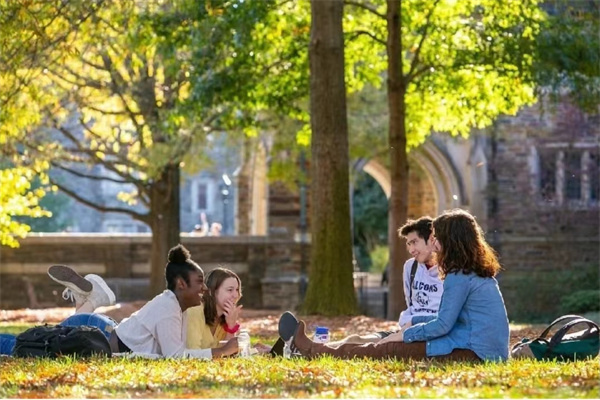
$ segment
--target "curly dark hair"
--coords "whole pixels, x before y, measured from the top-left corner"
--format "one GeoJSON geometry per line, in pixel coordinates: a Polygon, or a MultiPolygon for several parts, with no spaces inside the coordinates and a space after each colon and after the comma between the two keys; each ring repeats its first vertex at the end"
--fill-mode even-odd
{"type": "Polygon", "coordinates": [[[177,278],[180,277],[189,285],[190,283],[189,272],[199,272],[203,274],[202,268],[191,259],[190,253],[183,245],[179,244],[178,245],[170,249],[168,255],[168,262],[165,268],[165,276],[168,290],[174,291],[177,283],[177,278]]]}
{"type": "Polygon", "coordinates": [[[482,229],[471,214],[461,209],[454,209],[445,212],[433,220],[434,236],[442,248],[437,254],[437,262],[440,268],[442,277],[452,273],[461,272],[465,274],[474,273],[482,277],[494,277],[501,269],[496,253],[485,240],[482,229]]]}
{"type": "Polygon", "coordinates": [[[208,288],[208,292],[204,296],[204,310],[205,320],[207,324],[213,326],[217,323],[223,326],[225,325],[225,316],[217,316],[215,293],[221,286],[226,279],[230,278],[234,278],[238,281],[239,292],[241,298],[242,290],[241,281],[237,274],[229,269],[219,267],[210,271],[206,276],[206,284],[208,288]]]}

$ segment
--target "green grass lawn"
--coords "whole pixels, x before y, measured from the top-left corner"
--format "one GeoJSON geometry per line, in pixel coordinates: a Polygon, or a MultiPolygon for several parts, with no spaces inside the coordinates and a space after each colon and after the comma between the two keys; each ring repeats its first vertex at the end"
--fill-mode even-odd
{"type": "MultiPolygon", "coordinates": [[[[598,359],[568,363],[511,360],[505,363],[489,364],[379,361],[359,359],[349,361],[334,359],[328,356],[316,360],[271,358],[264,356],[255,356],[249,359],[233,358],[212,361],[163,359],[157,360],[111,358],[74,359],[66,357],[55,360],[0,358],[0,398],[30,398],[99,397],[130,398],[236,397],[269,398],[273,397],[362,398],[418,397],[435,398],[455,397],[466,398],[528,397],[547,398],[600,398],[600,368],[598,359]]],[[[31,325],[11,325],[1,324],[0,332],[19,332],[31,325]]],[[[261,341],[270,342],[275,338],[271,335],[261,337],[261,341]]]]}

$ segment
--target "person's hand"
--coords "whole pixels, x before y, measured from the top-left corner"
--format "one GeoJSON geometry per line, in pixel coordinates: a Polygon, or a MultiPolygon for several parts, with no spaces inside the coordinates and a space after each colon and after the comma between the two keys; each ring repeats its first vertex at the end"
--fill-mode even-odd
{"type": "Polygon", "coordinates": [[[412,326],[412,322],[410,320],[407,322],[403,325],[402,325],[400,330],[403,332],[407,329],[411,327],[412,326]]]}
{"type": "Polygon", "coordinates": [[[236,306],[233,302],[228,301],[223,305],[224,310],[225,320],[228,327],[232,328],[236,325],[240,315],[243,305],[236,306]]]}
{"type": "Polygon", "coordinates": [[[391,342],[403,342],[403,331],[401,330],[397,332],[392,334],[378,342],[379,344],[391,342]]]}
{"type": "Polygon", "coordinates": [[[253,347],[257,350],[258,354],[263,354],[268,353],[271,351],[271,347],[262,343],[256,343],[253,347]]]}
{"type": "Polygon", "coordinates": [[[237,336],[228,340],[226,344],[220,347],[212,349],[213,358],[217,358],[237,354],[239,349],[238,344],[237,336]]]}

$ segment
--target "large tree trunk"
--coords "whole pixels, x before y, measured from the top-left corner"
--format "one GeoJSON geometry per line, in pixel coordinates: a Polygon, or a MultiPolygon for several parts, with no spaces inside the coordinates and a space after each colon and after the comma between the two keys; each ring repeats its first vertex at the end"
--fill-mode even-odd
{"type": "Polygon", "coordinates": [[[388,79],[387,83],[389,114],[389,134],[391,181],[391,193],[389,201],[388,235],[389,247],[389,304],[386,317],[391,320],[398,319],[400,313],[405,307],[403,284],[403,265],[408,256],[406,248],[399,238],[397,230],[406,221],[408,213],[408,164],[406,146],[406,130],[405,119],[406,113],[405,102],[406,84],[403,77],[402,64],[401,0],[387,0],[387,23],[388,35],[387,44],[388,66],[388,79]]]}
{"type": "Polygon", "coordinates": [[[151,193],[151,207],[150,214],[152,234],[151,265],[151,272],[149,294],[152,297],[166,289],[165,268],[169,249],[178,244],[180,239],[180,216],[179,212],[180,196],[179,192],[180,184],[180,171],[178,165],[168,165],[160,177],[152,184],[151,193]]]}
{"type": "Polygon", "coordinates": [[[352,242],[350,225],[348,136],[344,71],[344,45],[342,24],[343,0],[311,0],[312,20],[309,50],[310,64],[310,87],[312,142],[311,177],[312,206],[311,211],[311,261],[308,287],[304,305],[304,312],[331,315],[351,314],[356,312],[356,300],[353,287],[352,242]]]}

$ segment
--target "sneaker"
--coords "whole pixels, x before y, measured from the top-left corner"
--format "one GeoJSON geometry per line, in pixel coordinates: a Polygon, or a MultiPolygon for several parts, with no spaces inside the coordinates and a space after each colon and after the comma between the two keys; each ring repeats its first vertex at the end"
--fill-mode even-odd
{"type": "Polygon", "coordinates": [[[289,311],[285,311],[281,316],[279,320],[278,327],[278,332],[281,339],[286,342],[290,340],[294,334],[298,326],[299,322],[297,318],[289,311]]]}
{"type": "Polygon", "coordinates": [[[94,274],[89,274],[84,277],[88,281],[93,285],[93,289],[91,293],[87,298],[86,301],[91,304],[91,305],[94,310],[99,307],[114,305],[116,302],[116,297],[113,291],[109,287],[105,281],[99,276],[94,274]]]}
{"type": "Polygon", "coordinates": [[[285,343],[284,341],[280,336],[272,347],[270,351],[270,354],[274,357],[278,356],[282,356],[284,355],[284,351],[285,343]]]}
{"type": "Polygon", "coordinates": [[[66,287],[62,293],[62,298],[65,300],[70,301],[75,303],[75,305],[76,309],[80,308],[87,300],[87,295],[83,296],[75,292],[71,291],[71,289],[67,288],[66,287]]]}
{"type": "Polygon", "coordinates": [[[74,301],[76,306],[84,303],[89,295],[92,293],[93,286],[91,282],[85,279],[71,268],[64,265],[54,265],[49,268],[47,272],[50,278],[66,287],[62,294],[63,299],[74,301]]]}

